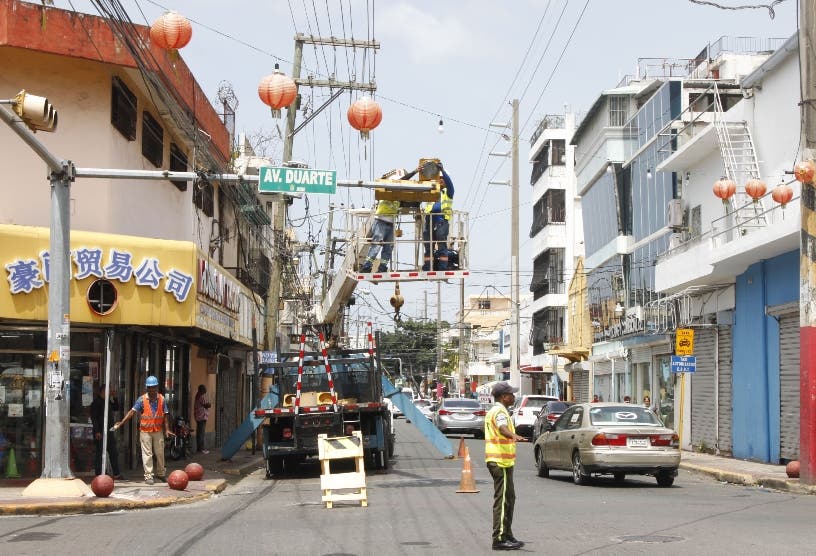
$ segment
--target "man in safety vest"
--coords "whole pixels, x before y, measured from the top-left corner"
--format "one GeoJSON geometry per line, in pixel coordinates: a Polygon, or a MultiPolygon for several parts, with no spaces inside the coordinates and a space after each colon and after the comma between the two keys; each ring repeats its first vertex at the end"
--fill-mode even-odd
{"type": "Polygon", "coordinates": [[[392,253],[394,237],[394,221],[399,212],[400,201],[380,200],[377,204],[374,217],[374,222],[369,233],[369,238],[372,243],[368,251],[366,260],[359,270],[364,273],[371,272],[373,264],[377,258],[377,253],[381,247],[380,262],[376,272],[387,272],[392,253]]]}
{"type": "Polygon", "coordinates": [[[425,214],[423,232],[424,261],[422,271],[428,271],[432,269],[432,259],[434,255],[438,257],[438,264],[435,270],[448,270],[448,261],[447,240],[449,229],[449,223],[452,213],[452,201],[454,194],[454,187],[451,179],[444,169],[440,162],[439,167],[441,172],[444,184],[440,192],[440,199],[432,204],[427,204],[424,209],[425,214]]]}
{"type": "Polygon", "coordinates": [[[165,436],[172,436],[169,416],[163,395],[158,393],[159,382],[157,378],[151,375],[147,377],[145,385],[148,392],[139,397],[134,405],[120,422],[115,423],[113,429],[116,430],[133,417],[136,413],[140,414],[139,426],[140,432],[140,441],[145,482],[150,485],[154,484],[153,456],[156,456],[156,468],[155,478],[166,483],[165,452],[165,436]]]}
{"type": "Polygon", "coordinates": [[[524,437],[516,435],[508,409],[515,401],[514,393],[519,390],[506,382],[499,382],[492,388],[492,395],[496,403],[491,408],[485,418],[485,458],[487,467],[494,481],[492,548],[496,550],[514,550],[523,547],[524,543],[514,538],[512,531],[512,523],[515,500],[513,473],[516,451],[516,442],[525,441],[524,437]]]}

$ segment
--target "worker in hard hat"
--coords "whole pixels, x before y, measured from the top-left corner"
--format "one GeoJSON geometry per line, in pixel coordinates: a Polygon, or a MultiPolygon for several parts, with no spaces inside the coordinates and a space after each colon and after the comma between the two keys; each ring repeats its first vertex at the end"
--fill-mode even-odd
{"type": "Polygon", "coordinates": [[[377,268],[377,272],[387,272],[393,249],[394,233],[394,222],[399,212],[400,201],[379,200],[374,215],[374,221],[369,234],[369,238],[372,243],[368,251],[367,257],[359,271],[365,273],[371,272],[379,250],[380,252],[380,262],[377,268]]]}
{"type": "Polygon", "coordinates": [[[171,424],[164,397],[158,390],[159,383],[157,378],[151,375],[147,377],[145,384],[147,392],[138,398],[135,403],[122,420],[114,424],[113,430],[116,430],[138,413],[140,417],[139,421],[140,441],[145,481],[148,485],[153,485],[156,479],[162,482],[166,482],[165,454],[165,436],[172,436],[171,424]],[[154,454],[156,459],[155,476],[153,462],[154,454]]]}
{"type": "Polygon", "coordinates": [[[440,162],[438,166],[442,176],[443,182],[439,198],[436,202],[427,204],[424,208],[423,246],[424,250],[424,262],[422,267],[423,271],[448,269],[448,259],[447,240],[449,229],[449,224],[452,214],[452,201],[454,194],[454,187],[451,179],[440,162]],[[434,269],[433,257],[438,258],[438,263],[434,269]]]}

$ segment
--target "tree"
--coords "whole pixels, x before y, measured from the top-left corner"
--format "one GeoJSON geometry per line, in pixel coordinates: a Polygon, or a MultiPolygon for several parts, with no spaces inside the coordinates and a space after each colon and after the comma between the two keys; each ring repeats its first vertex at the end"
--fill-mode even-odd
{"type": "MultiPolygon", "coordinates": [[[[381,357],[399,357],[402,361],[403,373],[412,375],[420,380],[436,369],[437,326],[435,321],[416,320],[409,319],[398,322],[394,331],[381,333],[378,347],[381,357]]],[[[449,324],[443,321],[442,328],[447,329],[449,324]]]]}

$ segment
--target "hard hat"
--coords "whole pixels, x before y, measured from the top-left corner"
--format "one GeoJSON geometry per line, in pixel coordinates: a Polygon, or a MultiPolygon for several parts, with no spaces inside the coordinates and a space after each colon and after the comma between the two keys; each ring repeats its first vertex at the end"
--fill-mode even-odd
{"type": "Polygon", "coordinates": [[[145,387],[158,386],[159,384],[158,380],[154,375],[153,377],[152,375],[147,377],[145,385],[147,386],[145,387]]]}

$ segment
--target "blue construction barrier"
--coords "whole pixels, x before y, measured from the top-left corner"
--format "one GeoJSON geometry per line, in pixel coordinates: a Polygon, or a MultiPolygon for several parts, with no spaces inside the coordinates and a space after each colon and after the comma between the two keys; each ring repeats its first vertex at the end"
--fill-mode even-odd
{"type": "MultiPolygon", "coordinates": [[[[266,417],[255,417],[253,409],[249,414],[246,420],[232,433],[223,446],[221,450],[221,457],[224,461],[230,459],[246,442],[263,422],[266,417]]],[[[278,405],[279,401],[279,392],[277,386],[271,386],[268,393],[261,401],[260,408],[272,408],[278,405]]]]}
{"type": "Polygon", "coordinates": [[[383,395],[390,398],[393,403],[401,410],[403,414],[424,436],[430,440],[432,444],[445,458],[453,458],[453,449],[448,438],[429,420],[422,413],[413,403],[412,398],[393,385],[384,375],[382,378],[383,395]]]}

